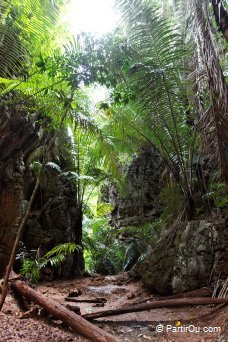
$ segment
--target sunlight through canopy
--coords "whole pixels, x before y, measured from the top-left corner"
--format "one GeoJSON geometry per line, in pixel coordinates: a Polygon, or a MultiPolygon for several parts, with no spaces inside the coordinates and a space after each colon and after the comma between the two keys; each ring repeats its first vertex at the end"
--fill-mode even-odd
{"type": "Polygon", "coordinates": [[[71,0],[68,6],[68,9],[66,15],[66,20],[68,24],[69,29],[72,34],[77,34],[81,32],[90,32],[94,34],[104,34],[111,31],[115,28],[117,20],[117,16],[113,9],[114,5],[114,0],[71,0]]]}

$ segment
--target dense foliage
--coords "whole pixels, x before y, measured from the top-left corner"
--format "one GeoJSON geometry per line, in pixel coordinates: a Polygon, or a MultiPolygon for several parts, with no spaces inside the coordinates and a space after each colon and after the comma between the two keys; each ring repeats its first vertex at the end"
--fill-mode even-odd
{"type": "MultiPolygon", "coordinates": [[[[213,8],[207,3],[191,0],[186,3],[191,8],[183,13],[183,1],[173,1],[173,7],[167,2],[149,0],[117,1],[117,7],[120,13],[122,26],[111,34],[99,38],[84,34],[69,40],[62,46],[56,31],[62,32],[57,19],[65,1],[40,1],[32,0],[20,1],[14,0],[10,2],[1,1],[1,13],[0,36],[1,40],[0,63],[0,95],[4,106],[12,102],[21,106],[31,115],[39,113],[36,123],[37,127],[42,126],[46,135],[46,148],[49,153],[51,138],[60,139],[61,133],[68,131],[69,140],[64,147],[72,162],[61,170],[56,160],[48,160],[50,167],[58,169],[60,177],[73,184],[77,190],[76,204],[83,218],[95,200],[94,190],[98,191],[103,181],[116,179],[123,186],[121,171],[122,156],[137,151],[140,146],[152,145],[162,157],[172,181],[161,191],[160,199],[165,209],[161,218],[164,224],[172,224],[177,219],[193,219],[201,211],[210,210],[213,203],[219,208],[227,203],[227,120],[227,63],[219,60],[221,55],[227,53],[223,35],[215,31],[216,21],[213,16],[213,8]],[[99,86],[107,87],[109,95],[105,101],[94,105],[89,96],[89,88],[99,86]],[[213,163],[209,179],[204,178],[204,168],[213,163]]],[[[124,261],[124,246],[119,247],[115,235],[109,234],[110,227],[104,217],[108,213],[103,211],[103,217],[98,217],[90,211],[89,217],[84,220],[85,254],[90,268],[96,270],[102,268],[101,262],[109,262],[110,273],[120,270],[124,261]]],[[[48,165],[46,159],[38,158],[37,163],[48,165]]]]}

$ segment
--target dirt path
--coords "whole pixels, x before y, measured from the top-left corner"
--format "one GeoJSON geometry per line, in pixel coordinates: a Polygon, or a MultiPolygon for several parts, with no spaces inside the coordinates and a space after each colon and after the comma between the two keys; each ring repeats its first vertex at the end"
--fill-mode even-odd
{"type": "MultiPolygon", "coordinates": [[[[228,341],[228,307],[222,308],[212,316],[202,317],[213,310],[212,306],[206,306],[202,307],[193,307],[166,309],[159,309],[136,313],[132,313],[100,319],[93,322],[98,326],[118,337],[120,341],[127,341],[131,342],[142,341],[177,341],[181,342],[204,341],[217,341],[224,342],[228,341]],[[156,332],[159,327],[162,332],[156,332]],[[205,332],[199,330],[205,329],[205,332]]],[[[100,304],[86,303],[69,303],[73,305],[79,306],[83,314],[105,309],[117,308],[124,305],[128,305],[136,301],[142,300],[150,295],[139,281],[130,281],[126,273],[122,273],[115,276],[87,278],[70,281],[58,281],[41,284],[37,286],[37,290],[63,304],[66,304],[65,298],[70,291],[80,289],[82,293],[77,299],[90,299],[96,297],[104,297],[107,301],[104,307],[100,307],[100,304]]],[[[0,316],[0,342],[6,341],[41,342],[57,342],[86,341],[86,339],[71,331],[60,322],[39,315],[33,318],[21,319],[19,311],[12,297],[8,296],[7,301],[0,316]]]]}

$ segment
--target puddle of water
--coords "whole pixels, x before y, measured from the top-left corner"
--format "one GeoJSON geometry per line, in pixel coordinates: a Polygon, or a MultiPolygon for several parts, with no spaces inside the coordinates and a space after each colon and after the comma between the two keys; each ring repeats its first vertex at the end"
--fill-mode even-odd
{"type": "Polygon", "coordinates": [[[110,284],[109,285],[99,286],[88,286],[87,288],[92,291],[97,292],[101,292],[110,294],[114,292],[117,288],[120,288],[116,285],[110,284]]]}

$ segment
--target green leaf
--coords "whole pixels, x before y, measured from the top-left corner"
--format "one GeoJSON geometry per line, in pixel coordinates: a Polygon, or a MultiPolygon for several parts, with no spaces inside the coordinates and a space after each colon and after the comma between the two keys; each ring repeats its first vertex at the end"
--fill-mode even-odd
{"type": "Polygon", "coordinates": [[[32,169],[37,176],[40,172],[42,168],[42,164],[38,161],[33,161],[31,166],[32,168],[32,169]]]}

